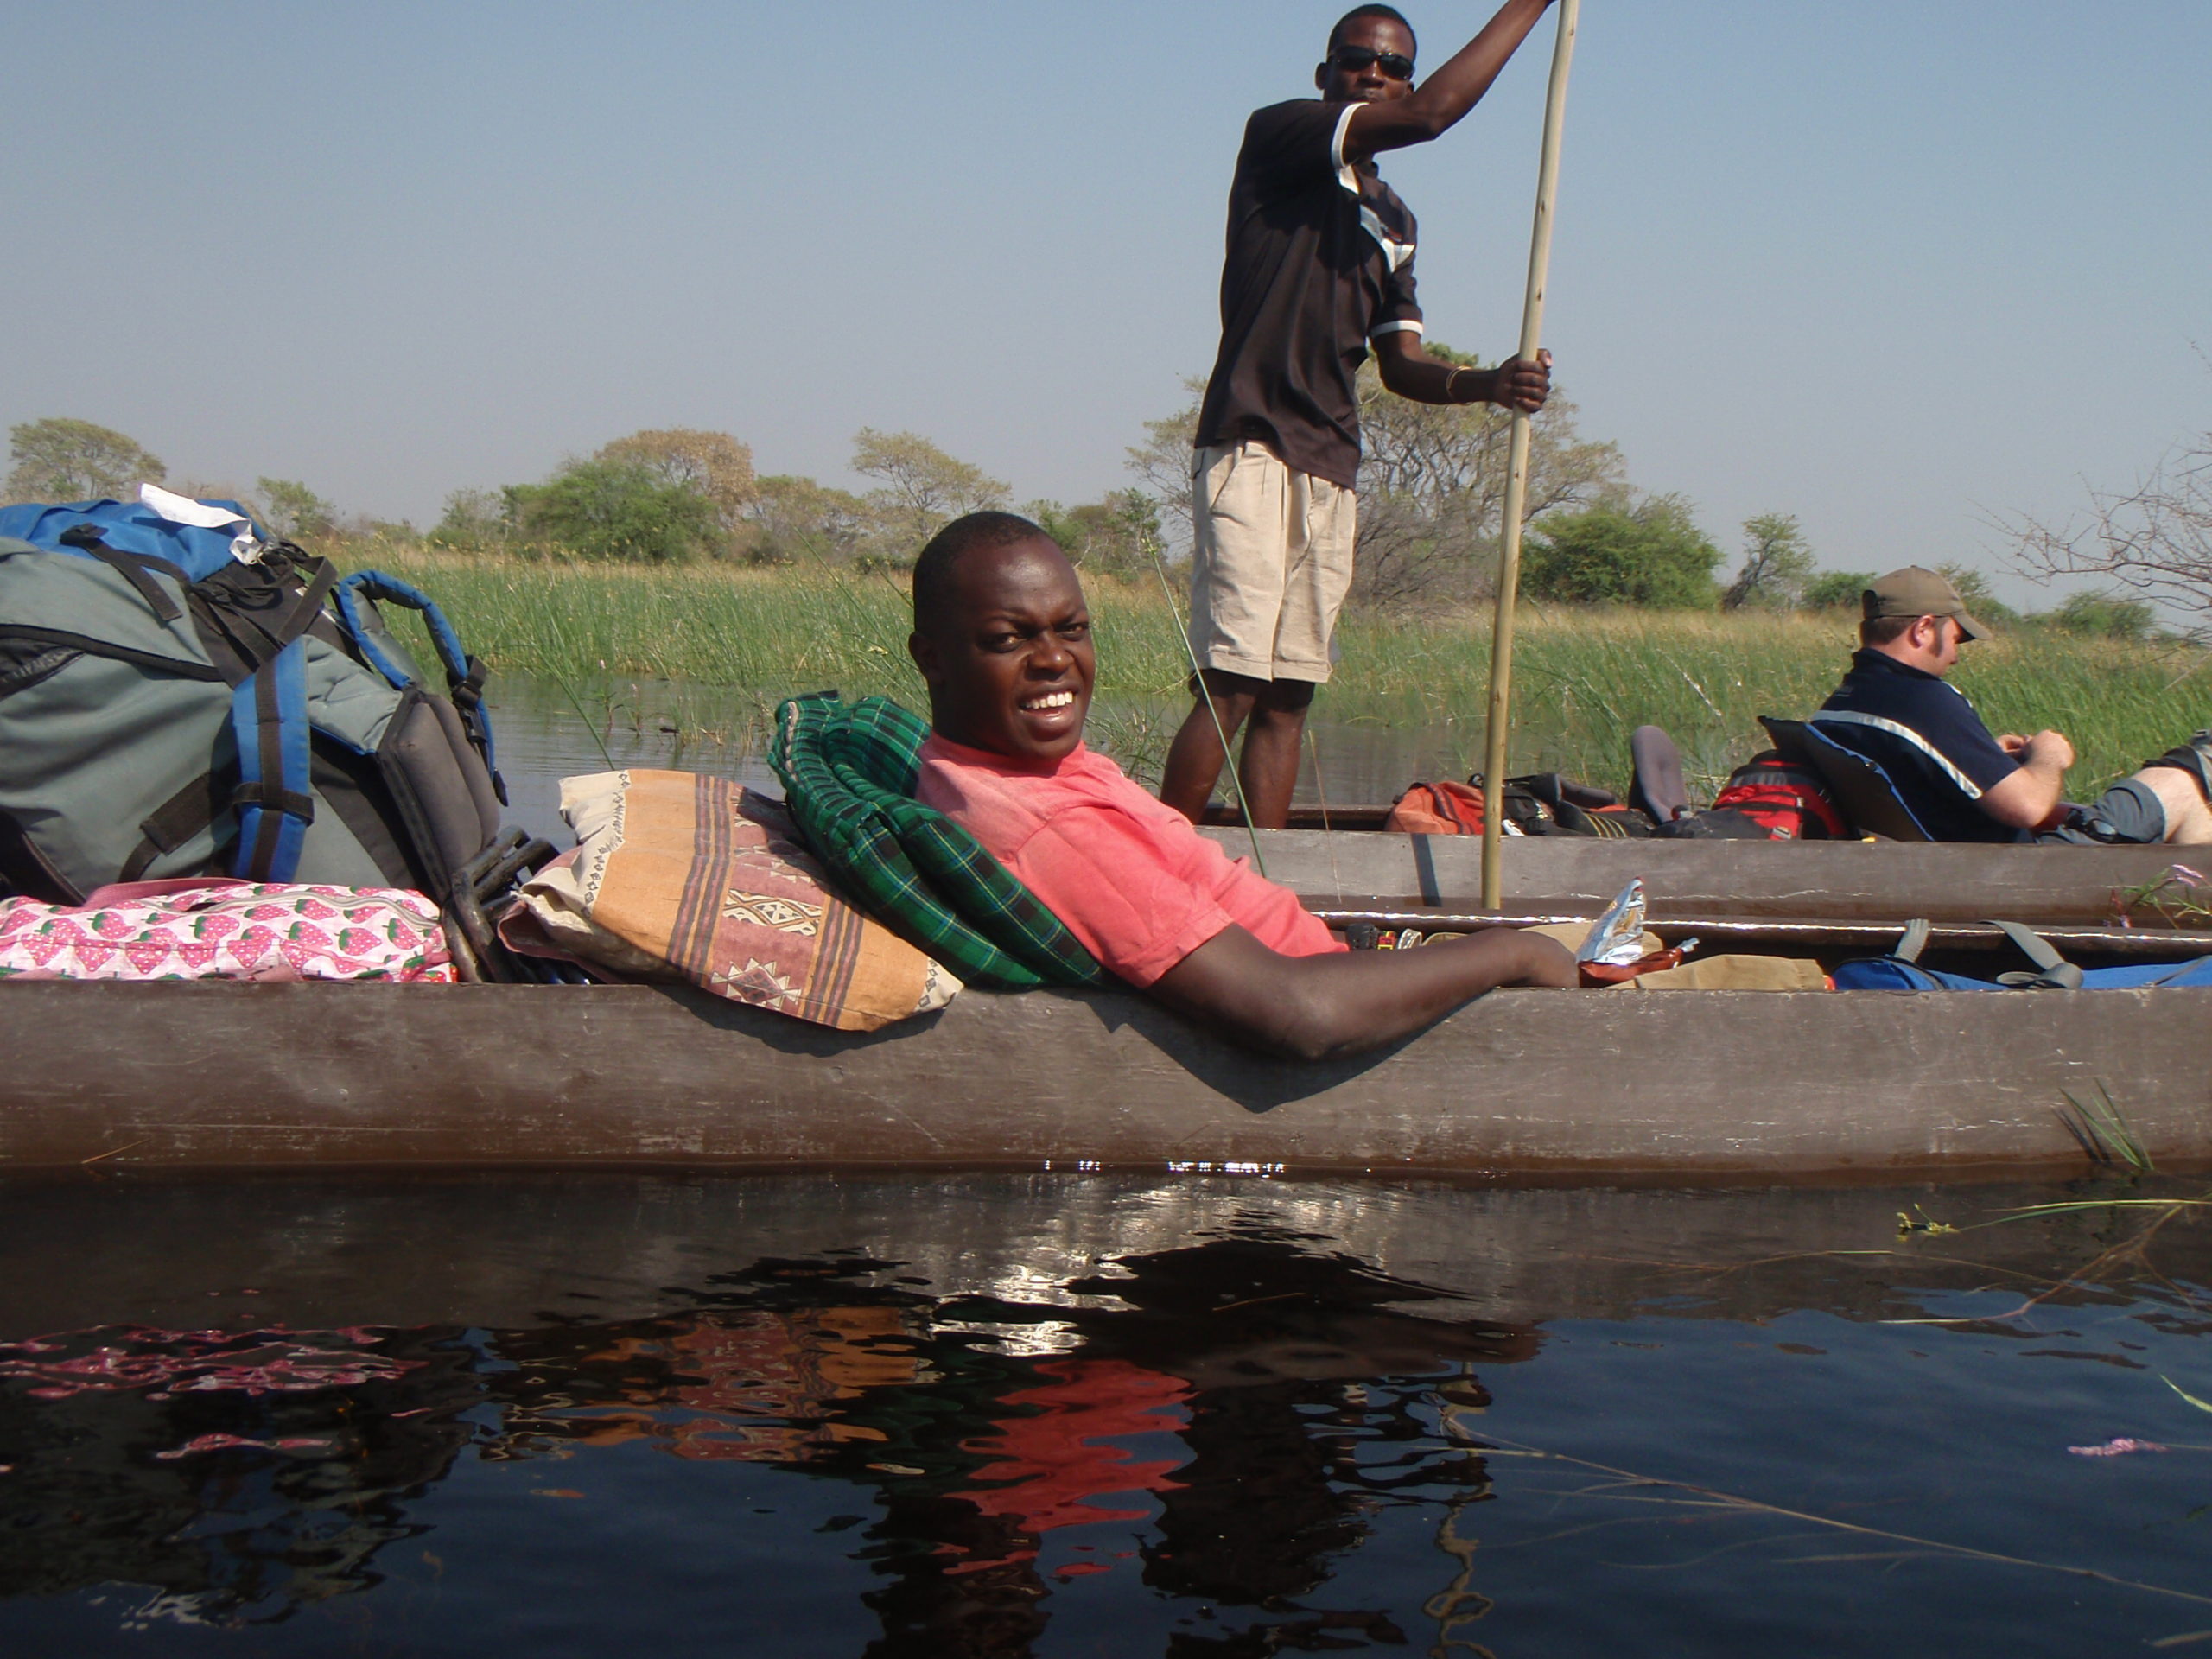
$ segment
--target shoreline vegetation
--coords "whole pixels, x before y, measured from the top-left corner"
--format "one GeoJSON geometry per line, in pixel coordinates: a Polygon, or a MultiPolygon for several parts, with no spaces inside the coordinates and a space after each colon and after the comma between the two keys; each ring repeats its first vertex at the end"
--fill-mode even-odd
{"type": "MultiPolygon", "coordinates": [[[[733,747],[759,748],[777,702],[792,693],[831,688],[923,707],[920,683],[906,656],[910,600],[903,571],[824,566],[747,567],[726,562],[649,565],[457,551],[421,543],[359,542],[343,547],[343,563],[378,567],[427,589],[496,676],[524,677],[560,687],[585,720],[626,681],[672,682],[733,747]]],[[[1522,603],[1516,639],[1514,771],[1558,770],[1616,790],[1626,785],[1628,734],[1646,721],[1664,727],[1681,747],[1694,789],[1710,790],[1764,743],[1756,715],[1804,716],[1831,691],[1855,642],[1852,612],[1684,611],[1522,603]]],[[[2031,628],[2002,633],[1971,646],[1953,679],[1999,730],[2064,730],[2081,755],[2069,791],[2083,799],[2212,718],[2212,652],[2182,641],[2136,642],[2031,628]]],[[[1339,627],[1343,663],[1317,702],[1317,715],[1338,725],[1465,729],[1467,765],[1477,764],[1488,688],[1489,609],[1476,601],[1418,613],[1351,612],[1339,627]]],[[[1085,573],[1100,652],[1092,742],[1148,783],[1187,704],[1188,660],[1159,583],[1085,573]]]]}
{"type": "MultiPolygon", "coordinates": [[[[757,753],[781,697],[814,689],[923,702],[907,655],[907,566],[931,534],[961,512],[1010,505],[1009,486],[913,431],[855,433],[850,469],[873,486],[856,493],[798,475],[757,475],[750,447],[728,433],[671,427],[639,431],[560,463],[542,483],[456,491],[431,531],[362,517],[349,521],[302,481],[262,477],[253,491],[180,481],[181,494],[244,502],[258,522],[346,565],[380,564],[429,589],[496,673],[540,683],[594,729],[629,720],[757,753]]],[[[1618,790],[1626,785],[1628,734],[1643,722],[1664,727],[1681,748],[1692,791],[1708,799],[1732,768],[1765,746],[1756,716],[1808,715],[1834,687],[1847,660],[1865,572],[1823,569],[1796,517],[1770,512],[1745,519],[1738,570],[1680,495],[1633,488],[1618,446],[1580,435],[1573,404],[1558,388],[1535,423],[1510,771],[1562,772],[1618,790]]],[[[1969,650],[1953,679],[1999,731],[2063,730],[2080,753],[2069,791],[2083,800],[2212,719],[2206,637],[2165,634],[2158,602],[2180,618],[2209,616],[2201,550],[2212,518],[2202,486],[2210,435],[2132,496],[2094,494],[2089,530],[2010,524],[2022,560],[2044,574],[2101,576],[2111,584],[2027,618],[1999,603],[1979,570],[1940,565],[1993,636],[1969,650]]],[[[1419,734],[1446,775],[1465,774],[1483,747],[1492,591],[1510,423],[1503,410],[1416,404],[1386,394],[1370,365],[1360,379],[1363,460],[1357,572],[1339,633],[1343,661],[1314,712],[1344,741],[1364,727],[1419,734]]],[[[1090,741],[1149,785],[1187,708],[1188,659],[1159,575],[1188,546],[1191,456],[1202,381],[1188,380],[1184,408],[1151,422],[1125,457],[1136,485],[1072,508],[1044,499],[1021,506],[1080,567],[1095,610],[1102,666],[1090,741]]],[[[129,435],[78,419],[54,418],[15,425],[1,499],[59,501],[128,496],[164,465],[129,435]]],[[[1432,341],[1430,353],[1480,366],[1432,341]]]]}

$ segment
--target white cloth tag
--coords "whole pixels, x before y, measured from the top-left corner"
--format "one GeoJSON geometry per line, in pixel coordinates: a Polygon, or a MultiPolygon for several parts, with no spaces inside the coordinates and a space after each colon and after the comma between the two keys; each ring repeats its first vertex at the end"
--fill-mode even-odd
{"type": "Polygon", "coordinates": [[[231,552],[241,563],[258,563],[264,550],[249,519],[236,512],[181,496],[149,483],[142,483],[138,493],[142,502],[166,521],[202,528],[222,530],[236,525],[242,527],[231,543],[231,552]]]}

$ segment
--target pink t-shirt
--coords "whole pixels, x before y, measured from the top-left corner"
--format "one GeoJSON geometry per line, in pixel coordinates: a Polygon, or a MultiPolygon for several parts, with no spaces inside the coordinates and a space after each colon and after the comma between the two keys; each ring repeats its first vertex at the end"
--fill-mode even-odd
{"type": "Polygon", "coordinates": [[[1195,949],[1236,923],[1271,949],[1290,957],[1325,954],[1346,948],[1288,892],[1231,860],[1179,814],[1146,792],[1109,760],[1080,747],[1057,763],[1039,766],[959,745],[932,733],[922,749],[917,798],[962,824],[1068,926],[1105,968],[1140,988],[1149,987],[1195,949]]]}

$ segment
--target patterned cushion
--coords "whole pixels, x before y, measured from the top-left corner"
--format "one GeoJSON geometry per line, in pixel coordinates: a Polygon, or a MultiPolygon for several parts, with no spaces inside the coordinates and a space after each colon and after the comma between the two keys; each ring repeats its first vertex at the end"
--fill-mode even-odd
{"type": "Polygon", "coordinates": [[[503,938],[524,950],[535,942],[628,976],[685,982],[732,1000],[840,1029],[867,1031],[944,1007],[962,987],[952,974],[829,892],[781,804],[726,780],[681,772],[636,770],[563,779],[562,810],[579,837],[578,848],[524,885],[524,910],[502,923],[503,938]]]}

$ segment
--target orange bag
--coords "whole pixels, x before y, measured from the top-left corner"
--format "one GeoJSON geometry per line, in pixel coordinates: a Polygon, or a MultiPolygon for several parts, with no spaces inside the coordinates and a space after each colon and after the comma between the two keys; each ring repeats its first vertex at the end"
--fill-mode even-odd
{"type": "Polygon", "coordinates": [[[1478,836],[1483,833],[1485,810],[1484,791],[1471,785],[1449,781],[1414,784],[1395,802],[1383,830],[1398,833],[1478,836]]]}
{"type": "Polygon", "coordinates": [[[1581,986],[1586,988],[1604,988],[1624,983],[1644,975],[1679,967],[1684,959],[1684,951],[1679,946],[1647,954],[1635,962],[1622,964],[1587,962],[1579,963],[1581,986]]]}

